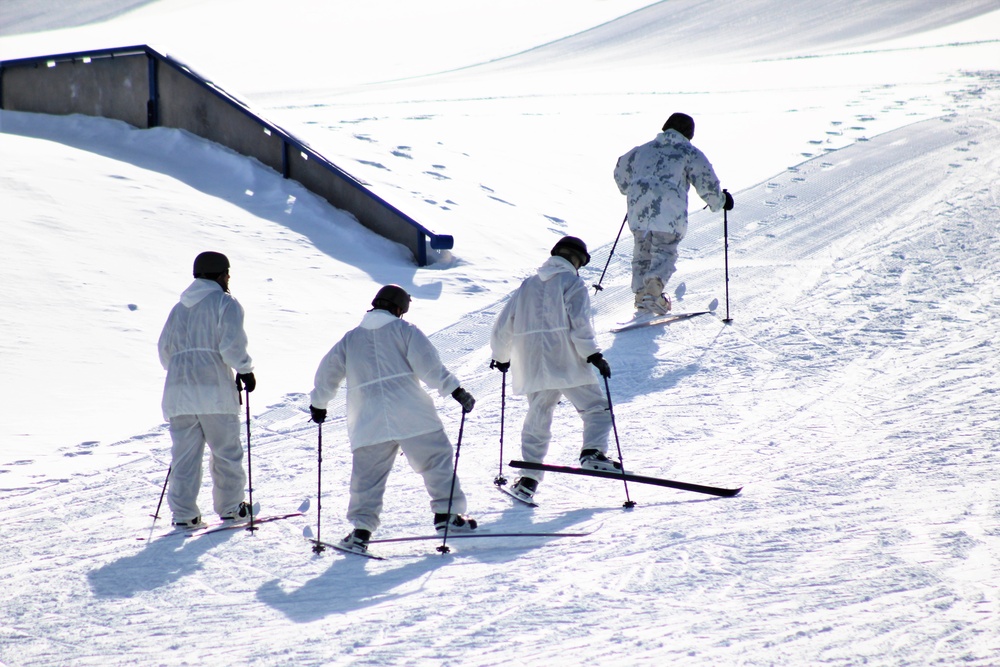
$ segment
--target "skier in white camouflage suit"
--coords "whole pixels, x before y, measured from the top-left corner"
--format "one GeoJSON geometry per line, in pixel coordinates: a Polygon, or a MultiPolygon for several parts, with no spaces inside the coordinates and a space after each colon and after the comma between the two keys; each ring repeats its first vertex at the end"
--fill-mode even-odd
{"type": "Polygon", "coordinates": [[[194,281],[183,293],[169,315],[158,342],[159,359],[167,372],[162,401],[163,415],[169,421],[172,444],[172,457],[167,498],[175,526],[189,528],[201,525],[201,513],[196,502],[202,480],[202,461],[206,443],[210,450],[210,471],[213,482],[213,507],[223,520],[241,520],[250,518],[251,509],[244,499],[247,476],[242,464],[244,451],[240,440],[239,393],[243,385],[249,393],[256,387],[252,360],[247,351],[248,340],[244,328],[244,309],[229,293],[229,259],[221,253],[209,251],[197,255],[193,267],[194,281]],[[237,374],[234,382],[233,368],[237,374]]]}
{"type": "Polygon", "coordinates": [[[429,496],[436,531],[472,531],[478,523],[464,514],[468,502],[452,466],[454,451],[433,403],[420,381],[457,401],[468,414],[476,402],[470,393],[461,387],[458,379],[443,365],[433,343],[415,326],[401,319],[408,309],[412,297],[399,285],[386,285],[379,290],[359,326],[346,333],[323,358],[317,370],[309,404],[313,422],[324,423],[328,405],[346,379],[347,389],[347,427],[353,458],[347,519],[355,528],[342,541],[343,548],[358,552],[366,552],[371,533],[378,528],[388,476],[401,449],[412,469],[421,475],[429,496]]]}
{"type": "Polygon", "coordinates": [[[691,184],[713,212],[733,209],[733,200],[730,194],[721,190],[719,180],[706,156],[690,142],[694,135],[694,120],[685,113],[673,113],[654,140],[634,148],[619,158],[613,175],[621,193],[627,197],[627,219],[634,238],[631,287],[635,295],[635,307],[639,313],[665,314],[672,306],[662,290],[676,269],[679,245],[687,231],[688,190],[691,184]]]}
{"type": "MultiPolygon", "coordinates": [[[[606,457],[612,423],[606,399],[589,364],[597,368],[603,377],[610,378],[611,370],[595,340],[588,289],[577,271],[591,260],[585,244],[580,238],[566,236],[556,243],[549,257],[534,276],[527,278],[512,294],[495,322],[491,335],[492,367],[504,373],[509,369],[513,376],[513,393],[527,395],[528,407],[521,432],[522,454],[524,461],[542,463],[548,451],[555,407],[563,396],[571,402],[583,421],[583,442],[579,460],[582,468],[608,471],[621,470],[621,464],[606,457]]],[[[515,495],[530,501],[543,475],[541,471],[526,470],[510,489],[515,495]]]]}

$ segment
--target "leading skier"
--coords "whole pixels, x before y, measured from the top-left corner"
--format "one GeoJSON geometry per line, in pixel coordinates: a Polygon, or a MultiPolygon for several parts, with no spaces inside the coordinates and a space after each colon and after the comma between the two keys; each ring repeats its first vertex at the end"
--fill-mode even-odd
{"type": "Polygon", "coordinates": [[[723,190],[711,164],[705,155],[691,143],[696,123],[690,115],[674,112],[664,124],[661,132],[652,141],[634,148],[619,158],[614,171],[614,179],[621,193],[627,197],[627,219],[634,238],[631,285],[637,314],[666,314],[672,305],[662,290],[675,271],[679,245],[687,231],[688,190],[691,185],[713,212],[732,209],[734,204],[731,195],[723,190]]]}

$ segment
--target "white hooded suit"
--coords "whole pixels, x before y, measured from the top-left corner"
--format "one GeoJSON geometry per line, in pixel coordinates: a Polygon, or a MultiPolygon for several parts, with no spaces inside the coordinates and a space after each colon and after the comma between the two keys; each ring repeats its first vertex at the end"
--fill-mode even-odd
{"type": "Polygon", "coordinates": [[[236,507],[244,498],[246,475],[242,466],[243,450],[240,440],[239,399],[233,372],[250,373],[254,364],[248,353],[243,307],[214,280],[196,279],[183,293],[169,315],[158,341],[160,361],[167,373],[162,401],[163,415],[169,421],[172,441],[172,459],[169,482],[168,502],[175,520],[187,521],[202,516],[196,502],[202,479],[202,461],[205,444],[211,449],[210,470],[213,480],[213,508],[219,515],[236,507]]]}
{"type": "Polygon", "coordinates": [[[366,313],[360,325],[346,334],[323,358],[318,368],[310,397],[312,406],[325,409],[345,380],[347,388],[347,428],[353,455],[353,465],[347,519],[358,529],[373,531],[378,528],[387,478],[400,447],[412,468],[422,476],[431,500],[431,511],[442,514],[448,512],[450,494],[452,515],[466,512],[466,498],[456,477],[452,496],[453,451],[431,397],[420,384],[421,380],[445,397],[460,386],[460,381],[444,367],[434,345],[418,328],[385,310],[376,309],[366,313]]]}
{"type": "MultiPolygon", "coordinates": [[[[547,452],[551,438],[551,424],[555,408],[562,395],[570,400],[584,421],[583,449],[595,449],[606,454],[611,423],[606,400],[599,387],[594,368],[585,360],[599,351],[591,319],[591,305],[587,288],[570,261],[560,256],[552,256],[512,294],[494,324],[491,339],[493,360],[511,363],[512,387],[514,394],[527,394],[529,406],[522,430],[522,457],[527,461],[542,463],[547,452]]],[[[525,470],[523,476],[541,480],[542,472],[525,470]]]]}

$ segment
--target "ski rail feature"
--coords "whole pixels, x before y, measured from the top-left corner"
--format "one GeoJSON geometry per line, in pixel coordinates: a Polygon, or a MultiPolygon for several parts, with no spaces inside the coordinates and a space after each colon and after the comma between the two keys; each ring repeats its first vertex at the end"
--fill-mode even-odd
{"type": "Polygon", "coordinates": [[[253,158],[356,217],[361,224],[377,234],[407,247],[420,267],[434,262],[431,250],[446,250],[454,248],[453,235],[436,233],[377,194],[371,185],[348,173],[300,139],[258,114],[252,107],[182,61],[144,45],[126,46],[5,60],[0,60],[0,109],[60,115],[76,113],[119,120],[138,128],[169,127],[182,129],[225,146],[242,155],[253,158]]]}

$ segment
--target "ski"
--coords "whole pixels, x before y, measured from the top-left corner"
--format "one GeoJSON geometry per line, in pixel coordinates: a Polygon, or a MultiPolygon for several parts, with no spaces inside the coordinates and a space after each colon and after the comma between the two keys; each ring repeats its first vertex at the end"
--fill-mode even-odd
{"type": "MultiPolygon", "coordinates": [[[[448,540],[479,538],[545,538],[584,537],[593,533],[597,528],[593,530],[578,532],[500,532],[496,533],[488,532],[480,532],[448,534],[448,540]]],[[[369,551],[358,551],[345,547],[342,543],[321,541],[311,538],[306,538],[310,543],[331,548],[344,553],[360,556],[376,560],[386,560],[386,557],[378,555],[369,551]]],[[[369,544],[378,544],[421,541],[444,540],[444,533],[436,535],[426,535],[370,539],[369,544]]]]}
{"type": "Polygon", "coordinates": [[[704,311],[699,311],[680,313],[672,313],[654,317],[650,319],[636,320],[622,324],[609,330],[612,334],[649,326],[664,325],[686,320],[701,315],[714,313],[710,310],[704,311]]]}
{"type": "MultiPolygon", "coordinates": [[[[448,541],[455,539],[492,538],[539,537],[543,538],[556,537],[583,537],[591,534],[595,531],[577,532],[498,532],[481,532],[477,530],[470,533],[448,533],[448,541]]],[[[374,539],[370,539],[369,543],[382,543],[437,540],[443,540],[443,533],[432,536],[414,536],[374,539]]]]}
{"type": "Polygon", "coordinates": [[[385,557],[380,556],[369,551],[360,551],[348,548],[341,543],[335,542],[326,542],[310,538],[307,538],[309,542],[313,543],[315,545],[320,545],[324,547],[329,547],[342,553],[360,556],[375,560],[386,560],[385,557]]]}
{"type": "MultiPolygon", "coordinates": [[[[171,537],[182,536],[186,538],[195,537],[213,533],[250,527],[250,520],[236,522],[222,522],[207,524],[191,529],[179,529],[150,538],[140,537],[135,538],[140,541],[155,540],[171,537]]],[[[254,526],[261,524],[304,515],[300,511],[283,515],[276,515],[260,517],[255,517],[253,522],[254,526]]]]}
{"type": "Polygon", "coordinates": [[[723,497],[729,497],[737,495],[743,488],[721,488],[676,481],[627,473],[590,470],[563,466],[559,466],[522,461],[510,461],[510,467],[597,477],[661,486],[723,497]]]}
{"type": "Polygon", "coordinates": [[[496,488],[504,494],[520,503],[530,507],[538,507],[538,504],[532,500],[527,499],[517,495],[508,488],[506,486],[496,485],[496,488]]]}

